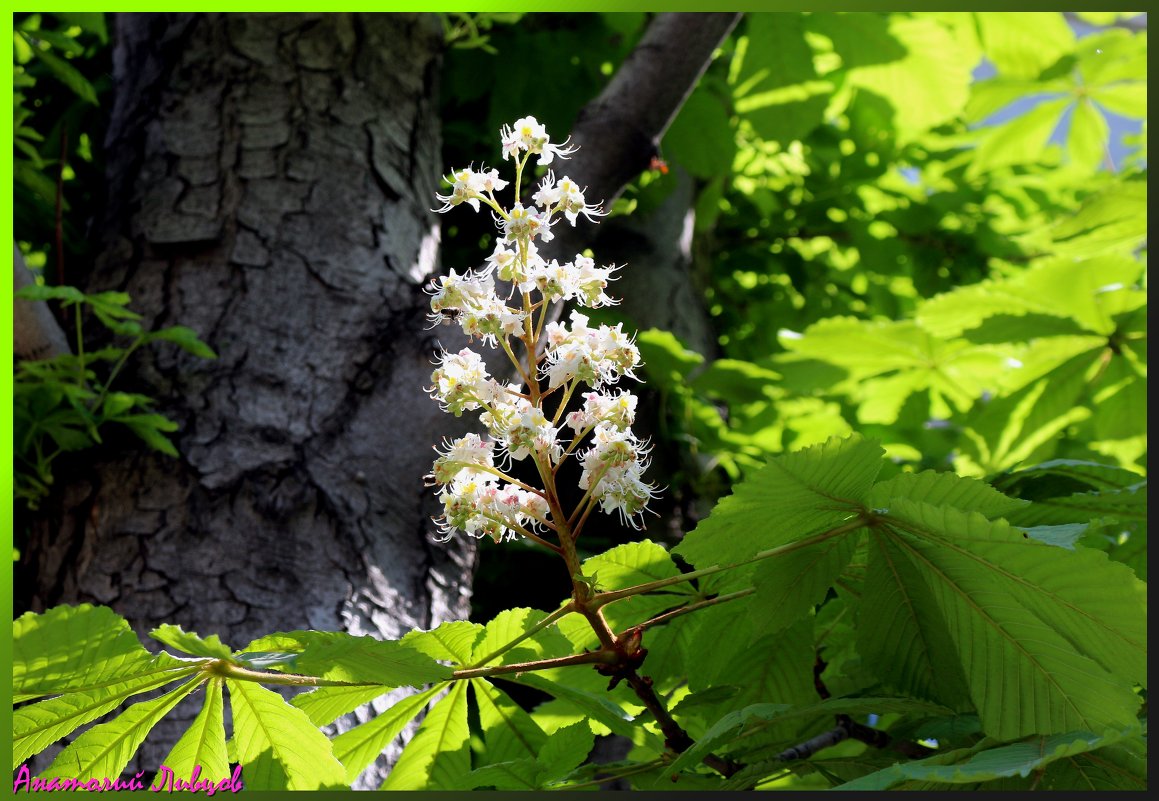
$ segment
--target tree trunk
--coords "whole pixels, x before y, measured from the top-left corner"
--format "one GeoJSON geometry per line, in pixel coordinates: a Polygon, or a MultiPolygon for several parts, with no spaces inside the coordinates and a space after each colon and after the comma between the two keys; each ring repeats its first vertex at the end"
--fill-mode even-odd
{"type": "MultiPolygon", "coordinates": [[[[440,228],[430,209],[441,169],[435,95],[442,32],[433,15],[120,15],[116,18],[115,99],[106,145],[109,165],[108,242],[89,289],[125,289],[149,328],[182,323],[195,329],[220,355],[210,362],[161,346],[138,353],[124,386],[156,396],[159,408],[180,423],[177,460],[132,449],[68,477],[61,519],[43,527],[29,549],[33,609],[80,601],[108,605],[131,621],[142,635],[162,621],[221,638],[235,648],[272,631],[311,628],[390,637],[467,615],[474,548],[469,537],[438,544],[432,539],[434,498],[423,486],[434,444],[457,427],[425,394],[436,344],[424,331],[427,300],[420,287],[436,269],[440,228]]],[[[141,760],[155,769],[165,750],[141,760]]]]}

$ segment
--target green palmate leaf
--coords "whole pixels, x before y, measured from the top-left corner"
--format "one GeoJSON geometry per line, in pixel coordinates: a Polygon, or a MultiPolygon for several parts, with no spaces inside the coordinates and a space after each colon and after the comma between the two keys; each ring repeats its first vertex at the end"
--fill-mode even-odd
{"type": "Polygon", "coordinates": [[[704,362],[703,356],[687,348],[670,332],[652,329],[639,332],[636,342],[641,354],[645,370],[650,380],[654,380],[661,386],[666,387],[681,384],[691,371],[704,362]]]}
{"type": "MultiPolygon", "coordinates": [[[[1147,388],[1145,374],[1140,376],[1133,365],[1125,358],[1113,358],[1113,350],[1102,357],[1110,359],[1101,375],[1092,382],[1092,402],[1095,413],[1091,420],[1091,439],[1098,441],[1128,440],[1142,433],[1139,421],[1146,419],[1147,407],[1147,388]]],[[[1092,442],[1092,448],[1098,447],[1092,442]]]]}
{"type": "Polygon", "coordinates": [[[739,69],[735,64],[730,81],[734,86],[736,110],[748,119],[757,133],[765,140],[786,143],[802,138],[822,122],[833,83],[819,80],[813,61],[813,52],[805,38],[804,20],[800,14],[751,14],[746,17],[744,49],[738,46],[739,69]]]}
{"type": "Polygon", "coordinates": [[[233,724],[232,744],[236,751],[236,759],[243,767],[246,786],[252,790],[311,790],[346,787],[346,771],[332,753],[331,742],[310,721],[304,712],[290,705],[278,694],[252,682],[227,680],[233,724]]]}
{"type": "Polygon", "coordinates": [[[251,642],[244,650],[262,652],[295,652],[299,654],[294,663],[295,670],[330,680],[353,682],[372,682],[386,687],[417,686],[449,678],[452,670],[439,664],[426,654],[399,641],[384,641],[366,636],[357,636],[339,632],[295,631],[270,635],[251,642]]]}
{"type": "MultiPolygon", "coordinates": [[[[1147,75],[1147,37],[1145,31],[1135,34],[1122,29],[1109,28],[1081,38],[1077,50],[1079,57],[1078,67],[1085,84],[1093,88],[1122,85],[1125,81],[1134,84],[1145,83],[1147,75]]],[[[1145,116],[1145,107],[1135,106],[1113,111],[1128,117],[1140,118],[1145,116]]]]}
{"type": "Polygon", "coordinates": [[[13,622],[13,686],[15,702],[84,686],[86,674],[96,681],[130,665],[150,662],[152,655],[144,649],[126,621],[109,609],[85,604],[77,607],[65,606],[55,607],[40,615],[29,611],[13,622]],[[86,665],[89,671],[78,671],[78,667],[86,665]]]}
{"type": "Polygon", "coordinates": [[[981,473],[994,473],[1028,462],[1036,462],[1053,457],[1058,447],[1060,434],[1070,426],[1088,418],[1092,412],[1079,402],[1087,385],[1087,376],[1099,352],[1093,349],[1073,357],[1040,379],[1005,397],[997,398],[972,410],[966,421],[960,457],[963,467],[968,459],[974,461],[981,473]]]}
{"type": "Polygon", "coordinates": [[[752,581],[757,590],[754,601],[748,605],[755,634],[773,633],[787,627],[812,610],[814,606],[822,601],[836,578],[849,563],[858,544],[859,536],[847,536],[824,541],[812,546],[787,553],[759,564],[755,570],[752,581]]]}
{"type": "Polygon", "coordinates": [[[23,25],[18,29],[28,32],[37,39],[47,43],[70,56],[77,56],[84,54],[84,47],[71,37],[62,33],[41,28],[27,27],[23,25]]]}
{"type": "Polygon", "coordinates": [[[732,612],[733,619],[728,619],[729,608],[717,607],[715,615],[705,617],[693,642],[693,653],[699,654],[698,660],[688,666],[688,687],[698,692],[714,686],[733,685],[739,690],[717,705],[697,709],[696,714],[703,718],[741,708],[749,704],[770,702],[803,705],[815,701],[816,693],[812,678],[812,669],[816,656],[812,617],[806,618],[781,631],[759,637],[754,635],[748,616],[741,617],[732,612]]]}
{"type": "Polygon", "coordinates": [[[636,728],[632,723],[633,717],[617,705],[604,694],[599,694],[576,688],[534,673],[517,674],[509,679],[515,683],[538,689],[559,700],[565,702],[587,717],[602,724],[616,734],[631,737],[636,728]]]}
{"type": "Polygon", "coordinates": [[[664,137],[663,144],[667,155],[686,168],[690,173],[699,178],[708,178],[729,173],[736,150],[736,146],[728,112],[721,100],[702,84],[689,95],[664,137]]]}
{"type": "Polygon", "coordinates": [[[412,741],[408,745],[380,789],[387,790],[447,790],[462,789],[470,770],[469,733],[467,719],[467,694],[468,682],[456,682],[451,687],[446,696],[437,702],[427,715],[412,741]]]}
{"type": "Polygon", "coordinates": [[[84,303],[85,295],[75,287],[64,285],[60,286],[38,285],[28,285],[21,288],[14,293],[15,298],[37,301],[57,300],[71,304],[84,303]]]}
{"type": "Polygon", "coordinates": [[[107,326],[116,321],[142,319],[141,315],[128,308],[131,298],[128,293],[117,291],[107,291],[84,295],[85,300],[93,309],[94,313],[103,320],[107,326]]]}
{"type": "Polygon", "coordinates": [[[1135,81],[1126,83],[1118,83],[1094,87],[1090,92],[1091,99],[1115,114],[1132,118],[1145,118],[1147,107],[1147,86],[1145,81],[1135,81]]]}
{"type": "Polygon", "coordinates": [[[146,676],[181,667],[188,664],[167,654],[152,654],[144,648],[125,620],[108,608],[83,604],[76,606],[57,606],[41,614],[26,613],[13,622],[13,701],[17,702],[64,692],[98,689],[139,676],[146,676]]]}
{"type": "Polygon", "coordinates": [[[683,682],[687,667],[686,662],[691,655],[689,651],[694,634],[698,626],[695,614],[681,616],[671,620],[662,626],[650,628],[645,634],[643,643],[648,651],[648,657],[646,673],[656,681],[658,686],[667,686],[671,682],[683,682]]]}
{"type": "Polygon", "coordinates": [[[1108,157],[1109,127],[1107,121],[1089,100],[1081,99],[1073,108],[1070,126],[1066,141],[1069,160],[1085,169],[1093,171],[1108,157]]]}
{"type": "Polygon", "coordinates": [[[1087,488],[1101,490],[1123,489],[1138,483],[1140,479],[1139,473],[1114,465],[1078,459],[1054,459],[1006,474],[995,479],[994,483],[1005,491],[1034,499],[1055,496],[1077,489],[1087,488]]]}
{"type": "Polygon", "coordinates": [[[484,629],[482,625],[465,621],[455,621],[442,624],[430,631],[412,630],[400,640],[402,644],[438,660],[448,660],[460,666],[466,666],[471,664],[475,648],[475,644],[483,635],[484,629]]]}
{"type": "Polygon", "coordinates": [[[1102,736],[1083,731],[1034,738],[1028,741],[982,751],[950,764],[938,764],[936,758],[915,762],[901,763],[844,784],[837,789],[845,790],[885,790],[903,781],[914,780],[948,784],[969,784],[1016,776],[1025,777],[1058,760],[1093,751],[1119,742],[1136,734],[1138,726],[1119,730],[1108,730],[1102,736]]]}
{"type": "Polygon", "coordinates": [[[334,756],[345,766],[347,781],[352,783],[364,769],[368,767],[415,717],[422,712],[433,697],[445,689],[447,685],[441,684],[426,691],[404,698],[371,719],[333,738],[334,756]]]}
{"type": "Polygon", "coordinates": [[[195,633],[183,631],[182,627],[170,624],[164,624],[150,631],[150,636],[154,639],[177,650],[188,654],[216,659],[229,659],[231,655],[231,649],[221,642],[220,638],[214,634],[204,639],[195,633]]]}
{"type": "Polygon", "coordinates": [[[663,788],[671,779],[682,771],[693,768],[706,756],[714,750],[744,734],[745,728],[756,722],[765,722],[775,718],[788,709],[790,705],[773,703],[759,703],[729,712],[717,721],[697,740],[695,744],[680,754],[665,770],[657,780],[653,789],[663,788]]]}
{"type": "MultiPolygon", "coordinates": [[[[646,583],[679,576],[680,572],[663,546],[646,539],[641,541],[620,545],[584,561],[583,566],[585,575],[597,576],[600,590],[616,590],[646,583]]],[[[679,592],[683,589],[682,585],[675,585],[674,591],[679,592]]]]}
{"type": "Polygon", "coordinates": [[[161,687],[200,671],[200,665],[194,664],[174,670],[156,671],[129,679],[109,683],[95,689],[70,693],[22,707],[13,712],[13,751],[14,767],[81,726],[113,710],[129,697],[161,687]]]}
{"type": "Polygon", "coordinates": [[[193,329],[183,326],[174,326],[145,334],[145,341],[168,341],[176,344],[188,352],[203,359],[216,359],[217,355],[210,347],[200,340],[193,329]]]}
{"type": "Polygon", "coordinates": [[[971,95],[964,112],[965,119],[971,123],[980,123],[1012,103],[1051,90],[1066,91],[1067,87],[1064,81],[1045,83],[1029,79],[1020,79],[997,76],[976,82],[971,88],[971,95]]]}
{"type": "Polygon", "coordinates": [[[927,333],[914,321],[868,322],[852,318],[839,317],[824,319],[809,327],[803,334],[782,336],[785,347],[796,356],[826,361],[844,368],[849,377],[832,387],[832,391],[848,393],[860,406],[858,416],[863,422],[893,424],[910,395],[929,388],[935,404],[931,411],[935,417],[948,417],[953,408],[964,411],[985,391],[995,389],[1008,365],[1008,354],[991,346],[973,344],[964,340],[942,340],[927,333]]]}
{"type": "Polygon", "coordinates": [[[113,720],[90,728],[59,753],[42,777],[73,777],[83,780],[118,776],[138,749],[148,733],[172,708],[206,680],[204,675],[199,675],[183,685],[155,699],[134,704],[113,720]]]}
{"type": "Polygon", "coordinates": [[[129,415],[118,418],[117,421],[127,427],[139,438],[153,449],[172,457],[177,457],[178,453],[171,441],[161,431],[177,431],[178,425],[159,414],[143,414],[141,415],[129,415]]]}
{"type": "Polygon", "coordinates": [[[137,404],[142,396],[138,396],[127,393],[117,392],[112,392],[107,395],[102,405],[102,413],[105,417],[112,418],[121,414],[137,404]]]}
{"type": "Polygon", "coordinates": [[[1055,63],[1059,58],[1072,52],[1075,45],[1075,36],[1060,13],[1052,12],[1002,12],[977,12],[976,17],[980,35],[987,57],[991,59],[1001,74],[1017,78],[1035,78],[1045,69],[1055,63]],[[1024,35],[1027,30],[1036,31],[1032,41],[1024,35]]]}
{"type": "Polygon", "coordinates": [[[559,729],[546,739],[537,756],[538,767],[537,786],[542,786],[546,783],[558,780],[562,778],[585,762],[594,745],[594,734],[586,721],[581,721],[559,729]]]}
{"type": "Polygon", "coordinates": [[[986,732],[1002,739],[1122,725],[1133,718],[1139,701],[1131,689],[1131,682],[1145,683],[1145,587],[1123,566],[1109,561],[1103,553],[1082,549],[1071,551],[1034,542],[1002,521],[992,522],[979,515],[896,499],[884,524],[877,527],[919,575],[944,623],[944,635],[929,655],[934,665],[959,662],[986,732]],[[953,651],[945,654],[946,638],[952,641],[953,651]]]}
{"type": "Polygon", "coordinates": [[[527,608],[517,608],[503,611],[486,624],[483,635],[474,646],[472,663],[481,666],[488,664],[508,664],[563,656],[572,653],[571,645],[556,625],[549,626],[520,641],[514,648],[503,653],[497,660],[488,658],[527,632],[549,615],[544,612],[527,608]]]}
{"type": "Polygon", "coordinates": [[[917,320],[922,327],[941,337],[955,336],[979,325],[989,317],[999,314],[1019,315],[1038,314],[1074,319],[1087,331],[1106,335],[1114,331],[1115,325],[1103,304],[1103,288],[1117,284],[1132,286],[1138,282],[1144,268],[1137,260],[1118,255],[1106,254],[1087,259],[1055,258],[1041,260],[1010,278],[994,279],[954,289],[923,302],[917,308],[917,320]]]}
{"type": "Polygon", "coordinates": [[[504,693],[485,679],[471,679],[479,712],[479,719],[486,748],[487,762],[506,762],[528,757],[535,758],[548,737],[530,715],[504,693]]]}
{"type": "Polygon", "coordinates": [[[1076,522],[1084,523],[1097,519],[1113,517],[1142,532],[1147,515],[1146,480],[1127,487],[1117,489],[1038,498],[1033,505],[1010,516],[1010,522],[1020,525],[1052,525],[1076,522]]]}
{"type": "Polygon", "coordinates": [[[775,395],[774,389],[781,378],[780,374],[754,363],[733,359],[717,359],[691,382],[691,386],[698,391],[724,399],[731,402],[760,401],[775,395]]]}
{"type": "MultiPolygon", "coordinates": [[[[25,159],[15,158],[12,163],[14,181],[19,185],[24,186],[40,200],[47,204],[55,203],[55,184],[31,162],[25,159]]],[[[67,210],[69,205],[62,201],[62,209],[67,210]]]]}
{"type": "Polygon", "coordinates": [[[1039,536],[1042,532],[1056,536],[1070,532],[1083,536],[1080,544],[1106,551],[1111,558],[1128,565],[1144,582],[1147,577],[1146,545],[1147,541],[1147,513],[1146,480],[1135,485],[1119,489],[1038,498],[1032,506],[1011,516],[1010,522],[1025,528],[1029,536],[1039,536]]]}
{"type": "Polygon", "coordinates": [[[1102,747],[1095,750],[1067,755],[1050,763],[1039,779],[1037,786],[1044,790],[1130,790],[1145,791],[1148,785],[1147,756],[1147,740],[1139,734],[1102,747]]]}
{"type": "Polygon", "coordinates": [[[862,91],[883,97],[892,107],[892,123],[899,141],[908,142],[931,128],[955,118],[967,102],[976,53],[966,42],[933,19],[895,15],[884,17],[873,14],[841,15],[818,15],[810,16],[806,23],[808,28],[830,38],[834,49],[844,63],[848,83],[862,91]]]}
{"type": "Polygon", "coordinates": [[[1034,164],[1038,162],[1050,137],[1058,125],[1062,114],[1070,101],[1066,98],[1041,102],[1029,111],[1005,123],[990,127],[967,168],[966,176],[969,181],[997,168],[1023,164],[1034,164]]]}
{"type": "Polygon", "coordinates": [[[1077,258],[1087,258],[1105,252],[1129,254],[1146,240],[1146,208],[1147,194],[1145,181],[1132,177],[1120,181],[1088,198],[1075,214],[1062,220],[1048,231],[1053,242],[1052,249],[1056,254],[1077,258]]]}
{"type": "Polygon", "coordinates": [[[966,678],[960,662],[956,657],[954,644],[935,599],[918,570],[890,539],[875,533],[869,537],[869,560],[856,635],[857,648],[864,664],[868,665],[886,686],[914,696],[939,702],[956,711],[972,709],[966,678]]]}
{"type": "Polygon", "coordinates": [[[860,510],[861,499],[872,484],[882,464],[882,449],[875,443],[854,436],[842,440],[832,439],[824,444],[770,459],[765,467],[753,473],[673,550],[698,568],[718,564],[740,563],[761,551],[796,542],[809,534],[846,523],[860,510]]]}
{"type": "Polygon", "coordinates": [[[937,506],[949,506],[965,511],[977,512],[988,518],[1002,517],[1029,505],[1027,501],[1009,497],[984,482],[950,473],[929,470],[918,473],[903,473],[875,485],[866,497],[866,504],[876,508],[888,507],[893,497],[901,497],[913,502],[919,502],[937,506]]]}
{"type": "Polygon", "coordinates": [[[205,699],[200,712],[168,754],[162,764],[169,767],[175,777],[189,780],[195,769],[200,768],[202,775],[211,780],[216,781],[231,774],[227,756],[224,722],[223,678],[211,677],[205,686],[205,699]]]}
{"type": "Polygon", "coordinates": [[[317,688],[311,691],[296,695],[291,701],[293,705],[303,710],[314,725],[323,726],[332,723],[339,717],[352,711],[386,693],[389,689],[381,686],[366,687],[358,686],[350,687],[334,686],[317,688]]]}
{"type": "Polygon", "coordinates": [[[92,85],[78,70],[65,60],[55,55],[50,51],[33,46],[32,51],[35,55],[53,74],[57,78],[83,100],[93,105],[98,105],[96,92],[92,85]]]}

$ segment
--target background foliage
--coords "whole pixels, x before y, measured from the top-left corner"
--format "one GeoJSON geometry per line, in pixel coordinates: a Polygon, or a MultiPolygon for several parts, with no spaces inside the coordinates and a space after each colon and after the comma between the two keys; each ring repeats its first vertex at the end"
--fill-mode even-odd
{"type": "MultiPolygon", "coordinates": [[[[157,719],[200,686],[205,706],[169,763],[225,768],[242,761],[250,788],[345,786],[431,699],[440,697],[385,786],[442,789],[594,786],[602,776],[623,776],[635,787],[1141,789],[1146,786],[1146,36],[1113,14],[975,13],[747,14],[661,143],[670,170],[643,173],[616,208],[641,215],[660,207],[682,170],[696,179],[696,271],[717,340],[715,353],[697,353],[664,330],[640,333],[646,378],[660,405],[659,442],[671,474],[652,477],[706,510],[728,496],[678,544],[591,537],[585,571],[604,593],[661,584],[604,608],[617,633],[671,610],[702,607],[647,628],[645,673],[697,745],[673,760],[638,698],[585,666],[455,679],[454,671],[573,655],[598,644],[577,614],[534,629],[562,599],[559,588],[526,580],[549,555],[515,545],[484,553],[473,618],[386,644],[315,632],[278,633],[241,647],[165,628],[154,635],[168,650],[150,655],[107,609],[62,608],[16,621],[16,764],[136,695],[175,682],[174,689],[76,737],[47,775],[116,775],[157,719]],[[851,738],[801,761],[782,760],[785,751],[833,728],[834,715],[876,726],[898,743],[937,745],[920,761],[851,738]],[[316,728],[398,685],[423,689],[370,722],[329,740],[316,728]],[[253,681],[249,670],[310,676],[327,685],[296,696],[291,705],[253,681]],[[597,734],[630,738],[628,760],[598,768],[586,761],[597,734]],[[699,763],[711,751],[741,766],[726,779],[699,763]],[[682,582],[681,571],[740,565],[682,582]],[[225,740],[226,707],[235,736],[225,740]]],[[[640,38],[645,13],[450,17],[443,81],[445,164],[477,162],[501,123],[532,112],[552,130],[566,130],[640,38]],[[507,70],[509,53],[538,68],[507,70]]],[[[78,143],[100,141],[86,88],[99,98],[100,23],[28,16],[17,31],[17,210],[17,236],[31,253],[49,252],[61,140],[77,143],[68,164],[88,164],[78,143]]],[[[445,264],[472,265],[492,232],[475,216],[447,222],[445,264]]],[[[75,212],[100,184],[96,175],[75,179],[75,212]]],[[[64,232],[75,248],[83,213],[64,232]]]]}

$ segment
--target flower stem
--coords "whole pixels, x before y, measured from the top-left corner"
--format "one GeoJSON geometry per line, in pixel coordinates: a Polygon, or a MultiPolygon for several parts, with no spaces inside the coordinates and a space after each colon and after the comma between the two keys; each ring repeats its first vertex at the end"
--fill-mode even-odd
{"type": "Polygon", "coordinates": [[[664,624],[675,618],[703,608],[748,596],[754,594],[756,589],[751,587],[735,592],[721,595],[698,602],[689,604],[659,615],[640,624],[634,628],[645,629],[664,624]]]}

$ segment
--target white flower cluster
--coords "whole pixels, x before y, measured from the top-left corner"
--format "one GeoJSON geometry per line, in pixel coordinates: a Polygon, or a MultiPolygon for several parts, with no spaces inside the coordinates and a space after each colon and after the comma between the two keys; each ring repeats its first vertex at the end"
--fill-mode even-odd
{"type": "Polygon", "coordinates": [[[584,382],[595,388],[616,382],[621,374],[636,378],[632,371],[640,362],[639,350],[622,331],[619,322],[614,328],[603,324],[594,329],[587,326],[588,317],[573,311],[570,316],[572,323],[570,330],[562,323],[547,324],[547,341],[545,373],[550,388],[554,388],[573,378],[584,382]]]}
{"type": "Polygon", "coordinates": [[[545,127],[531,116],[519,119],[512,126],[503,126],[500,131],[504,161],[510,156],[518,158],[520,151],[530,154],[539,154],[537,164],[542,165],[550,164],[555,156],[566,158],[577,149],[573,144],[569,146],[567,140],[561,145],[552,145],[545,127]]]}
{"type": "Polygon", "coordinates": [[[444,505],[444,514],[440,524],[441,531],[448,537],[456,528],[476,537],[489,536],[497,542],[517,537],[511,526],[535,525],[546,521],[549,511],[547,503],[542,495],[500,480],[494,473],[494,442],[469,434],[448,444],[435,463],[433,475],[436,483],[445,487],[440,497],[444,505]]]}
{"type": "Polygon", "coordinates": [[[465,202],[478,212],[484,204],[493,210],[501,234],[484,267],[461,275],[452,270],[429,288],[433,321],[456,321],[468,336],[493,347],[501,344],[528,385],[502,383],[490,376],[480,355],[467,347],[455,354],[441,353],[428,390],[445,411],[457,415],[478,410],[489,437],[472,434],[444,444],[432,471],[443,506],[439,529],[448,536],[457,529],[477,537],[487,535],[498,541],[554,530],[559,537],[577,534],[570,532],[553,483],[558,468],[590,434],[590,448],[576,454],[582,468],[579,487],[587,492],[581,503],[620,515],[635,526],[656,490],[642,479],[648,448],[631,433],[637,400],[630,392],[605,393],[623,375],[634,378],[640,352],[619,325],[590,327],[586,316],[572,311],[569,323],[545,323],[549,305],[567,300],[592,309],[616,303],[605,292],[616,266],[598,267],[592,258],[580,254],[564,264],[541,257],[534,241],[550,242],[552,226],[562,217],[573,225],[580,216],[593,221],[603,214],[598,205],[589,205],[578,185],[566,176],[558,180],[550,170],[542,179],[529,207],[519,202],[519,178],[531,154],[543,165],[572,154],[575,146],[552,145],[545,129],[531,116],[501,130],[504,159],[514,157],[517,168],[514,203],[507,210],[494,195],[509,185],[493,170],[462,169],[448,176],[451,193],[437,196],[444,212],[465,202]],[[531,456],[547,486],[541,492],[506,475],[495,460],[508,464],[531,456]],[[511,307],[496,292],[495,278],[512,283],[521,303],[511,307]],[[582,408],[564,416],[566,403],[581,385],[589,386],[582,408]],[[522,341],[527,361],[519,362],[508,340],[522,341]],[[558,392],[553,415],[546,412],[544,400],[558,392]],[[567,427],[576,435],[570,442],[560,434],[567,427]]]}

